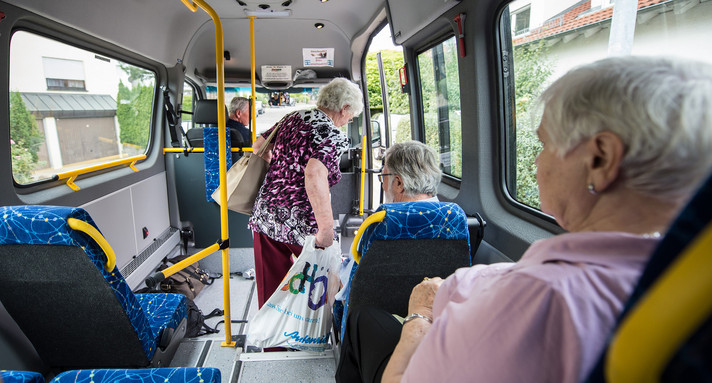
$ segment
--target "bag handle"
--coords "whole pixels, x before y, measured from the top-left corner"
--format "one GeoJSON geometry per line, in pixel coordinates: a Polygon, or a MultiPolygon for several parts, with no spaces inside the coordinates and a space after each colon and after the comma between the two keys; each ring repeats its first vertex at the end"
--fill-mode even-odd
{"type": "Polygon", "coordinates": [[[262,156],[266,150],[266,149],[269,145],[269,144],[277,132],[281,127],[283,122],[286,118],[288,116],[292,114],[288,114],[288,115],[283,117],[278,123],[277,127],[270,134],[256,154],[257,156],[262,157],[262,156]]]}

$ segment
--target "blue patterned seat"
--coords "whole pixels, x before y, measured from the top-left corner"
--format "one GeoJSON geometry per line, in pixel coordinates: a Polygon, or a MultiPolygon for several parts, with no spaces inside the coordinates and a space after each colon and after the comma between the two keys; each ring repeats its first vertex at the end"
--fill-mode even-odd
{"type": "MultiPolygon", "coordinates": [[[[108,369],[74,370],[62,372],[50,381],[54,383],[168,383],[221,383],[221,374],[218,368],[177,367],[175,368],[131,369],[108,369]]],[[[0,370],[0,380],[4,383],[45,383],[43,375],[37,372],[23,371],[12,371],[0,370]]]]}
{"type": "Polygon", "coordinates": [[[22,371],[0,370],[0,382],[7,383],[44,383],[44,379],[43,375],[37,372],[26,371],[22,371]]]}
{"type": "Polygon", "coordinates": [[[80,208],[49,206],[10,206],[0,208],[0,300],[18,325],[32,343],[45,364],[52,368],[131,367],[160,366],[168,363],[185,331],[187,312],[185,297],[179,294],[133,294],[115,264],[115,255],[87,212],[80,208]]]}
{"type": "Polygon", "coordinates": [[[60,374],[50,381],[53,383],[165,383],[221,383],[221,372],[216,368],[181,367],[181,368],[128,369],[105,369],[85,370],[67,371],[60,374]]]}
{"type": "Polygon", "coordinates": [[[408,301],[412,288],[426,277],[447,277],[457,269],[471,264],[469,234],[466,214],[455,202],[415,202],[382,204],[373,215],[366,220],[359,230],[362,239],[355,238],[357,253],[362,256],[353,256],[359,263],[352,269],[346,291],[341,324],[338,320],[339,313],[335,314],[337,324],[344,328],[348,309],[368,305],[382,308],[392,313],[403,316],[407,315],[408,301]]]}

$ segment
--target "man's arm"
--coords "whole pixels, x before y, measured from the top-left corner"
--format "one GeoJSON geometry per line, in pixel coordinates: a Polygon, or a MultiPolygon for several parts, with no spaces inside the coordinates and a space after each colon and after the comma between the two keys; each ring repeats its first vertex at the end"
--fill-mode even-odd
{"type": "Polygon", "coordinates": [[[409,302],[409,315],[415,313],[424,316],[430,320],[419,318],[411,320],[404,324],[400,339],[383,373],[382,382],[400,382],[412,356],[432,325],[432,314],[433,303],[436,293],[443,281],[441,278],[427,279],[414,287],[409,302]]]}
{"type": "Polygon", "coordinates": [[[306,192],[317,222],[318,231],[316,235],[316,245],[323,247],[329,247],[333,242],[333,216],[329,191],[328,178],[328,171],[325,165],[318,159],[310,158],[305,169],[305,184],[306,192]]]}

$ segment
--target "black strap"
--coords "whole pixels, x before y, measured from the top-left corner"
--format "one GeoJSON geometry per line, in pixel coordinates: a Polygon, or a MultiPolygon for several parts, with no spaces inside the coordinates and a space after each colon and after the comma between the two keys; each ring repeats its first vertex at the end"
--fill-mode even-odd
{"type": "MultiPolygon", "coordinates": [[[[174,107],[171,102],[169,92],[166,87],[162,87],[164,100],[164,105],[165,113],[169,127],[169,131],[171,139],[171,143],[172,147],[180,147],[182,146],[178,136],[179,118],[176,112],[174,107]]],[[[181,127],[180,131],[183,136],[184,134],[181,127]]]]}

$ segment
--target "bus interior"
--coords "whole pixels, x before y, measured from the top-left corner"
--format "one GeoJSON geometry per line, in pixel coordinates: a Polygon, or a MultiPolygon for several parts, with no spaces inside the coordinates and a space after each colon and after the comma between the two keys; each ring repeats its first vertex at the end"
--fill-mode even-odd
{"type": "MultiPolygon", "coordinates": [[[[319,89],[335,78],[344,77],[361,86],[365,111],[341,128],[351,143],[340,161],[342,180],[331,189],[333,217],[343,256],[348,257],[359,225],[385,200],[377,176],[382,167],[383,151],[397,141],[418,140],[437,150],[443,173],[437,198],[457,204],[467,213],[473,264],[516,262],[532,242],[565,232],[552,217],[540,211],[534,161],[538,150],[536,97],[546,86],[575,66],[616,54],[671,55],[712,62],[712,51],[702,43],[712,24],[712,0],[443,0],[121,0],[0,0],[0,65],[1,77],[0,150],[0,206],[79,206],[91,216],[115,254],[116,267],[131,290],[138,292],[169,258],[199,254],[199,267],[216,279],[193,299],[204,315],[218,309],[224,312],[205,321],[218,332],[177,340],[169,357],[152,367],[215,367],[225,382],[299,381],[332,382],[339,355],[338,330],[332,330],[329,347],[323,352],[292,351],[265,352],[245,344],[246,329],[258,310],[254,279],[253,241],[246,215],[226,210],[210,199],[201,129],[226,123],[220,109],[236,96],[249,98],[252,141],[291,111],[314,107],[319,89]],[[212,122],[201,120],[198,106],[217,105],[212,122]]],[[[38,371],[49,379],[63,370],[47,364],[17,320],[0,304],[0,369],[38,371]]],[[[223,172],[251,146],[232,146],[232,152],[213,160],[211,167],[223,162],[223,172]]],[[[67,334],[80,342],[94,342],[87,331],[67,334]]],[[[66,317],[44,317],[59,326],[73,320],[70,309],[66,317]]]]}

